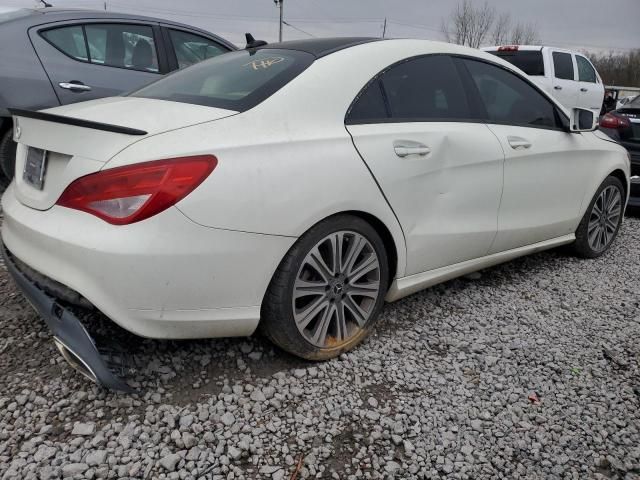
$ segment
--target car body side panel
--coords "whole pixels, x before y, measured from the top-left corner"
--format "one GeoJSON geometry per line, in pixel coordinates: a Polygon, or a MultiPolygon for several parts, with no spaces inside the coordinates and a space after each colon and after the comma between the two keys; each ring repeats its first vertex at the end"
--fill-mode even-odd
{"type": "Polygon", "coordinates": [[[107,164],[106,169],[139,161],[170,157],[175,154],[192,155],[211,153],[219,159],[217,167],[201,186],[176,205],[188,218],[203,226],[273,235],[300,236],[314,224],[334,214],[349,211],[360,211],[374,216],[383,222],[392,234],[397,247],[398,273],[403,275],[405,266],[404,238],[399,224],[372,176],[360,158],[344,127],[318,134],[315,139],[298,140],[288,135],[292,130],[290,126],[278,125],[277,120],[260,122],[260,116],[241,114],[225,119],[155,136],[151,142],[142,141],[129,147],[107,164]]]}
{"type": "MultiPolygon", "coordinates": [[[[89,63],[73,59],[56,48],[43,38],[40,33],[43,28],[35,27],[29,30],[29,35],[41,61],[45,68],[58,97],[62,104],[68,104],[106,97],[115,96],[133,90],[162,77],[160,72],[155,73],[89,63]],[[59,87],[61,83],[77,83],[77,81],[92,89],[88,91],[73,91],[59,87]]],[[[83,25],[97,22],[81,21],[64,22],[59,24],[48,24],[46,28],[61,26],[83,25]]],[[[155,24],[134,22],[129,23],[152,28],[155,24]]],[[[96,23],[112,23],[104,19],[96,23]]],[[[161,40],[156,38],[156,45],[161,40]]]]}
{"type": "Polygon", "coordinates": [[[498,209],[502,193],[504,153],[498,141],[485,124],[477,123],[446,122],[409,122],[360,125],[352,125],[348,127],[360,152],[383,189],[402,226],[407,241],[408,275],[461,262],[486,255],[496,235],[498,209]],[[431,150],[427,155],[411,155],[401,158],[394,152],[394,143],[407,141],[425,145],[431,150]]]}
{"type": "Polygon", "coordinates": [[[581,134],[545,129],[492,124],[488,125],[503,144],[505,152],[504,189],[498,220],[498,234],[490,253],[495,253],[524,246],[574,233],[590,201],[601,182],[615,167],[613,162],[615,155],[609,155],[612,145],[597,138],[590,132],[581,134]],[[511,149],[507,140],[511,135],[530,142],[531,147],[526,149],[511,149]]]}
{"type": "Polygon", "coordinates": [[[0,29],[0,85],[0,116],[11,117],[7,108],[19,108],[40,109],[59,105],[59,101],[45,72],[33,48],[26,30],[20,24],[6,23],[0,29]]]}

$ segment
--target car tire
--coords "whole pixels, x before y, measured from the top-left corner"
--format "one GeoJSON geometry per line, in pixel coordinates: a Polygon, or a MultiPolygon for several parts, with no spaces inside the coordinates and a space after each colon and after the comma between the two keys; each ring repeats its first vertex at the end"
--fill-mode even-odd
{"type": "Polygon", "coordinates": [[[622,223],[624,211],[624,203],[626,199],[624,188],[622,182],[614,176],[608,176],[597,190],[586,211],[576,231],[576,240],[573,245],[574,253],[584,258],[597,258],[607,251],[615,239],[622,223]]]}
{"type": "Polygon", "coordinates": [[[14,178],[15,171],[16,144],[13,140],[13,130],[11,128],[0,137],[0,169],[9,182],[14,178]]]}
{"type": "Polygon", "coordinates": [[[283,350],[307,360],[328,360],[350,350],[363,341],[370,332],[383,306],[389,280],[389,268],[384,244],[380,236],[372,226],[361,218],[350,215],[339,215],[327,219],[317,224],[297,240],[281,262],[270,283],[262,305],[260,329],[264,335],[283,350]]]}

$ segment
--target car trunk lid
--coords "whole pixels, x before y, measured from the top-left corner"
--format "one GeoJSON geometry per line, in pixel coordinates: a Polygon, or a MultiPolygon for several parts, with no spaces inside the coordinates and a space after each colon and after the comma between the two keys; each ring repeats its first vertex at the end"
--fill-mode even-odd
{"type": "Polygon", "coordinates": [[[45,210],[52,207],[68,185],[77,178],[98,171],[114,156],[127,147],[140,140],[157,134],[227,117],[238,113],[230,110],[152,99],[124,97],[115,97],[66,106],[39,112],[14,111],[15,138],[18,143],[16,158],[16,196],[21,203],[34,209],[45,210]]]}

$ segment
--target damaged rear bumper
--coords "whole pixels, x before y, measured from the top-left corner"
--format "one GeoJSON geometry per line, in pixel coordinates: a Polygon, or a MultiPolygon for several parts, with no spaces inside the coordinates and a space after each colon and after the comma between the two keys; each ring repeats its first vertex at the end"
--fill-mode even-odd
{"type": "Polygon", "coordinates": [[[57,299],[50,295],[27,276],[21,270],[11,254],[3,245],[2,252],[8,271],[26,298],[45,321],[52,333],[56,345],[69,364],[89,379],[105,387],[130,393],[135,391],[111,371],[98,350],[93,340],[80,321],[70,310],[64,308],[57,299]]]}

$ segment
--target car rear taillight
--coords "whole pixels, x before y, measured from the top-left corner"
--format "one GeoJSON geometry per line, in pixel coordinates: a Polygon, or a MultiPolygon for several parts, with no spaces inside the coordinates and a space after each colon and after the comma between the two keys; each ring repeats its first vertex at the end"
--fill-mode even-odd
{"type": "Polygon", "coordinates": [[[502,46],[498,47],[498,51],[517,51],[519,50],[519,46],[517,45],[509,45],[505,46],[502,46]]]}
{"type": "Polygon", "coordinates": [[[599,124],[601,127],[613,129],[626,128],[630,126],[630,123],[628,119],[614,115],[610,113],[606,113],[600,120],[599,124]]]}
{"type": "Polygon", "coordinates": [[[180,201],[204,181],[217,165],[217,158],[211,155],[202,155],[147,162],[105,170],[79,178],[68,186],[57,201],[57,205],[90,213],[114,225],[126,225],[146,219],[163,211],[180,201]]]}

